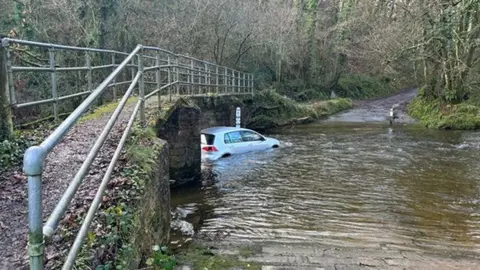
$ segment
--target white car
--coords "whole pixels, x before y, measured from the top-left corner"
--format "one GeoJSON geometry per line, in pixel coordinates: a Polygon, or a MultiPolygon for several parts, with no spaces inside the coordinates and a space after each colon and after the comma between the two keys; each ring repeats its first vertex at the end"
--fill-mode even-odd
{"type": "Polygon", "coordinates": [[[208,128],[201,131],[201,151],[203,160],[213,161],[223,157],[227,157],[236,154],[247,153],[245,152],[264,150],[279,147],[280,144],[278,140],[266,137],[254,131],[248,129],[232,127],[211,127],[213,128],[208,128]]]}

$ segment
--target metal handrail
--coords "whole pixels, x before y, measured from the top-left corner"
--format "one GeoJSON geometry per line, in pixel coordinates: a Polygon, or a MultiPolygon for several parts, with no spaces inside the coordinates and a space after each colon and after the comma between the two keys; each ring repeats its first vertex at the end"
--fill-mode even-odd
{"type": "MultiPolygon", "coordinates": [[[[92,72],[99,69],[113,69],[117,67],[115,55],[128,56],[129,54],[121,51],[71,46],[15,39],[11,38],[3,38],[2,41],[7,51],[7,68],[9,80],[8,84],[11,106],[15,109],[30,107],[45,104],[53,104],[53,115],[56,122],[58,119],[57,105],[59,101],[68,100],[92,92],[92,72]],[[17,72],[27,72],[44,72],[51,73],[51,97],[40,100],[18,103],[16,95],[13,80],[13,74],[17,72]],[[49,53],[49,65],[33,67],[31,66],[13,66],[12,55],[9,51],[9,44],[17,44],[48,49],[49,53]],[[58,96],[57,82],[57,72],[71,72],[74,71],[87,71],[87,89],[83,89],[82,93],[76,93],[58,96]],[[77,51],[86,53],[86,66],[80,66],[70,67],[58,66],[55,62],[55,52],[60,50],[65,51],[77,51]],[[93,66],[90,53],[100,53],[109,54],[113,57],[111,63],[93,66]]],[[[153,59],[156,61],[155,65],[146,67],[144,71],[157,71],[156,78],[161,76],[157,73],[166,72],[172,76],[173,72],[177,76],[182,76],[187,79],[182,85],[194,83],[198,87],[208,85],[217,89],[223,86],[223,93],[231,92],[236,93],[235,89],[245,89],[253,93],[253,75],[243,73],[237,70],[219,66],[213,63],[195,58],[190,56],[180,55],[164,49],[151,46],[143,46],[141,58],[148,60],[153,59]],[[160,53],[168,55],[168,59],[163,59],[159,57],[160,53]],[[216,86],[206,81],[215,78],[216,86]],[[147,52],[156,53],[156,56],[147,55],[147,52]],[[245,74],[245,76],[241,77],[235,76],[235,74],[245,74]],[[222,78],[223,84],[218,84],[222,78]],[[160,65],[160,63],[166,63],[166,65],[160,65]],[[205,83],[200,84],[201,80],[205,83]]],[[[114,81],[108,86],[113,88],[113,96],[116,100],[117,88],[118,84],[114,81]]],[[[132,65],[133,62],[125,65],[132,68],[132,79],[133,79],[137,65],[132,65]]],[[[174,94],[180,94],[179,86],[174,94]]],[[[190,88],[185,94],[193,94],[190,88]]],[[[160,87],[157,80],[157,88],[160,87]]],[[[148,81],[147,84],[155,84],[148,81]]]]}
{"type": "MultiPolygon", "coordinates": [[[[179,87],[184,86],[187,95],[196,95],[194,87],[198,87],[198,94],[204,91],[199,87],[210,87],[220,94],[219,87],[224,87],[224,93],[240,94],[253,92],[253,76],[203,61],[200,62],[205,64],[205,69],[193,69],[195,58],[187,57],[191,61],[191,65],[182,66],[179,62],[179,57],[184,57],[159,48],[137,45],[135,49],[119,64],[111,64],[115,68],[94,90],[77,93],[69,96],[89,95],[40,145],[31,147],[24,154],[24,171],[28,179],[28,200],[29,240],[28,249],[31,269],[42,270],[44,265],[44,238],[48,239],[53,236],[60,222],[83,180],[87,174],[90,167],[117,121],[128,100],[134,94],[134,90],[138,85],[138,99],[120,141],[112,158],[93,201],[70,250],[62,269],[72,269],[81,246],[97,210],[114,168],[133,126],[135,119],[139,114],[142,127],[145,123],[145,100],[156,95],[160,98],[163,90],[168,89],[170,94],[181,95],[179,87]],[[72,128],[79,119],[112,84],[125,84],[129,83],[128,88],[99,136],[90,150],[80,168],[52,212],[43,227],[42,182],[42,175],[45,161],[47,156],[72,128]],[[161,60],[158,53],[155,58],[155,66],[144,68],[144,59],[151,59],[144,54],[144,50],[153,50],[170,54],[167,60],[167,65],[160,65],[161,60]],[[116,83],[116,78],[124,69],[129,67],[135,58],[137,58],[137,72],[132,75],[132,80],[116,83]],[[155,77],[156,89],[147,94],[145,92],[145,80],[144,75],[149,71],[156,71],[155,77]],[[160,73],[165,67],[169,81],[162,86],[160,73]],[[212,73],[206,65],[214,65],[216,72],[212,73]],[[242,78],[240,74],[243,74],[243,86],[241,82],[242,78]],[[222,78],[223,85],[219,85],[222,78]],[[218,70],[223,70],[222,75],[218,70]]],[[[97,50],[60,45],[40,44],[48,49],[55,48],[114,53],[119,52],[107,50],[97,50]]],[[[68,96],[57,97],[55,92],[52,99],[43,100],[36,103],[53,103],[68,96]]],[[[35,45],[40,43],[8,39],[20,44],[35,45]]],[[[56,79],[54,71],[52,77],[52,90],[56,89],[56,79]]],[[[49,71],[55,68],[54,62],[50,61],[49,71]]],[[[13,104],[18,108],[26,104],[13,104]]]]}

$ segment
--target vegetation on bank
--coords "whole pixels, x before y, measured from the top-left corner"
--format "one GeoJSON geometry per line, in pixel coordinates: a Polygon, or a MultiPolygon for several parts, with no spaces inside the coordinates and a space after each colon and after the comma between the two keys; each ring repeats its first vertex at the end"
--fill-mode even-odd
{"type": "Polygon", "coordinates": [[[414,117],[420,120],[420,122],[429,128],[440,129],[448,129],[471,130],[480,129],[480,107],[470,103],[443,104],[438,100],[431,101],[419,96],[409,104],[409,114],[414,117]]]}
{"type": "Polygon", "coordinates": [[[264,129],[278,127],[293,124],[306,123],[311,122],[347,109],[351,108],[352,104],[351,100],[342,98],[329,100],[305,103],[299,103],[285,96],[278,94],[275,90],[271,89],[256,93],[253,101],[247,106],[250,116],[247,120],[247,126],[251,128],[264,129]]]}
{"type": "MultiPolygon", "coordinates": [[[[157,198],[162,190],[158,174],[159,153],[163,152],[163,143],[157,138],[153,129],[135,127],[128,141],[124,155],[120,161],[104,194],[102,203],[92,224],[76,261],[76,269],[94,269],[99,270],[122,269],[136,269],[144,267],[151,267],[155,269],[172,269],[176,264],[175,257],[163,246],[167,244],[167,234],[160,232],[169,225],[161,224],[162,216],[161,202],[157,198]]],[[[89,205],[87,204],[76,204],[75,209],[70,209],[65,217],[59,230],[59,235],[57,240],[49,244],[57,246],[57,250],[66,252],[78,229],[89,205]]],[[[53,269],[62,265],[61,259],[67,254],[59,254],[55,256],[47,255],[52,257],[47,266],[53,269]]],[[[171,211],[166,211],[168,216],[171,211]]],[[[169,204],[165,203],[167,209],[169,204]]]]}
{"type": "Polygon", "coordinates": [[[201,245],[194,244],[189,247],[179,252],[177,256],[178,263],[182,265],[188,265],[196,269],[220,270],[231,269],[261,270],[261,266],[259,264],[240,260],[240,257],[248,257],[255,254],[251,248],[246,247],[239,251],[239,253],[235,255],[225,255],[215,254],[211,249],[201,245]]]}

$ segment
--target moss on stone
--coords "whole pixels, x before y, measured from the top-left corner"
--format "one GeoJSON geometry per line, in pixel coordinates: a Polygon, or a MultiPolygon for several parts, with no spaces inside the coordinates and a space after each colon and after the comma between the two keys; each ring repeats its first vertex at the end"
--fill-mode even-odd
{"type": "Polygon", "coordinates": [[[409,114],[413,117],[417,118],[422,124],[429,128],[440,129],[476,130],[480,128],[480,107],[466,102],[457,104],[441,104],[439,100],[429,101],[421,97],[418,97],[409,104],[409,114]]]}
{"type": "MultiPolygon", "coordinates": [[[[237,255],[223,255],[215,254],[207,248],[199,245],[194,245],[183,251],[177,255],[178,261],[180,264],[192,266],[194,270],[195,269],[222,270],[237,269],[245,269],[260,270],[261,266],[257,263],[247,262],[240,260],[241,254],[237,255]]],[[[249,248],[248,256],[254,255],[254,250],[249,248]]]]}
{"type": "MultiPolygon", "coordinates": [[[[108,103],[94,109],[93,112],[87,113],[83,116],[80,118],[79,123],[83,123],[87,121],[97,119],[104,115],[104,114],[111,113],[116,109],[119,104],[119,101],[115,102],[108,103]]],[[[138,99],[135,97],[130,97],[125,106],[129,104],[135,103],[138,99]]]]}
{"type": "Polygon", "coordinates": [[[342,98],[310,103],[299,103],[285,96],[278,94],[274,89],[263,91],[255,95],[251,104],[247,106],[252,115],[247,124],[250,128],[271,128],[288,125],[292,123],[298,124],[311,122],[316,120],[339,112],[351,108],[352,104],[351,100],[342,98]]]}

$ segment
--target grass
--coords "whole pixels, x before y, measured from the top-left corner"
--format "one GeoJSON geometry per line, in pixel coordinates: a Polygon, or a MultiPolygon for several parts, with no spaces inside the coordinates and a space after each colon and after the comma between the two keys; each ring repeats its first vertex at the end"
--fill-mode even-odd
{"type": "Polygon", "coordinates": [[[467,102],[456,104],[441,104],[439,100],[429,101],[423,98],[418,97],[409,104],[409,114],[413,117],[417,118],[424,125],[429,128],[440,129],[474,130],[480,129],[480,107],[467,102]]]}

